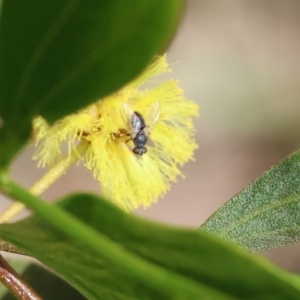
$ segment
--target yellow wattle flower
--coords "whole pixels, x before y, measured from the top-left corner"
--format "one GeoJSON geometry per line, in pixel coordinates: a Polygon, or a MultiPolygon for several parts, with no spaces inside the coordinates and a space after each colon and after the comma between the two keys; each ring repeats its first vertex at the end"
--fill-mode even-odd
{"type": "Polygon", "coordinates": [[[86,167],[92,171],[95,178],[100,182],[104,196],[127,211],[141,206],[147,207],[168,191],[170,187],[170,182],[175,181],[178,175],[183,175],[178,168],[192,158],[194,151],[197,147],[194,138],[195,129],[192,122],[192,118],[198,115],[198,105],[185,99],[182,91],[175,80],[169,80],[153,88],[140,88],[151,78],[169,71],[165,55],[156,59],[143,74],[119,91],[91,105],[75,114],[70,115],[56,122],[53,126],[49,127],[41,117],[36,118],[33,123],[36,141],[39,146],[35,156],[39,161],[40,166],[51,166],[61,158],[60,146],[63,141],[67,141],[69,153],[81,140],[88,141],[89,146],[84,156],[86,167]],[[160,106],[160,111],[158,120],[150,134],[150,141],[145,145],[148,151],[140,157],[131,152],[134,146],[128,135],[132,132],[124,118],[124,103],[134,111],[139,112],[144,118],[147,126],[147,113],[152,104],[159,102],[160,106]]]}

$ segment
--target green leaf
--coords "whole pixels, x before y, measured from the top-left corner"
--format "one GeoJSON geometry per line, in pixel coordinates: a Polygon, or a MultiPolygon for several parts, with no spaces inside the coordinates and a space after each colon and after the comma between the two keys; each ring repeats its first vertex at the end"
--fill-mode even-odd
{"type": "Polygon", "coordinates": [[[290,245],[297,243],[300,239],[300,150],[287,158],[279,164],[268,171],[229,201],[207,220],[200,229],[212,233],[239,244],[252,251],[263,251],[268,249],[290,245]]]}
{"type": "Polygon", "coordinates": [[[26,0],[3,0],[1,8],[0,33],[0,115],[3,124],[0,133],[0,141],[9,145],[0,146],[0,153],[5,156],[0,158],[0,165],[6,163],[15,151],[28,139],[30,132],[30,123],[33,116],[42,115],[49,121],[53,121],[117,90],[138,75],[165,44],[172,34],[178,21],[183,2],[179,0],[129,0],[125,2],[121,0],[108,1],[100,0],[26,0]]]}
{"type": "MultiPolygon", "coordinates": [[[[37,293],[41,296],[43,300],[83,300],[87,299],[84,297],[76,290],[67,283],[53,273],[40,266],[27,261],[22,260],[10,259],[8,257],[7,261],[37,293]]],[[[4,286],[0,285],[0,300],[14,300],[15,298],[12,294],[8,292],[4,286]]]]}
{"type": "MultiPolygon", "coordinates": [[[[72,233],[72,237],[66,235],[40,217],[36,216],[14,224],[6,224],[0,225],[0,233],[3,238],[21,248],[57,272],[89,299],[264,299],[300,299],[300,286],[299,279],[262,259],[251,255],[206,233],[169,227],[142,220],[126,213],[93,195],[75,195],[66,198],[57,204],[100,234],[107,238],[107,244],[113,243],[118,251],[106,257],[95,252],[89,245],[76,239],[76,230],[72,233]],[[117,256],[122,257],[125,261],[129,256],[133,257],[132,264],[128,268],[124,268],[124,264],[117,256]],[[161,276],[166,271],[167,277],[161,276]],[[139,273],[140,268],[145,274],[139,273]],[[161,284],[157,286],[157,279],[161,284]]],[[[50,220],[53,216],[51,211],[54,207],[49,206],[48,212],[50,220]]],[[[93,243],[99,242],[94,238],[93,243]]]]}

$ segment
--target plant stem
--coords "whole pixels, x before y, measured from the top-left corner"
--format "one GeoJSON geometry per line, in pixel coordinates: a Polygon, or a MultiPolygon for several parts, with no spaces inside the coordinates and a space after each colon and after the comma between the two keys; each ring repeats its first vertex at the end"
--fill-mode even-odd
{"type": "Polygon", "coordinates": [[[42,298],[27,284],[11,266],[6,262],[4,258],[0,255],[0,279],[1,281],[17,299],[24,300],[42,300],[42,298]]]}
{"type": "MultiPolygon", "coordinates": [[[[77,161],[86,150],[90,144],[86,141],[82,141],[77,147],[72,150],[70,154],[65,157],[57,164],[53,167],[38,181],[28,190],[34,195],[40,195],[58,179],[64,175],[69,167],[76,161],[77,161]]],[[[27,206],[20,202],[16,202],[9,206],[6,210],[0,214],[0,223],[6,223],[13,219],[17,215],[27,206]]]]}
{"type": "Polygon", "coordinates": [[[50,204],[31,194],[25,189],[4,176],[0,174],[0,190],[8,196],[14,199],[22,200],[26,205],[54,227],[68,236],[83,244],[88,248],[95,251],[95,254],[103,258],[108,262],[142,282],[146,282],[151,286],[156,289],[162,290],[165,294],[171,296],[168,298],[185,299],[206,299],[209,294],[212,299],[228,300],[233,298],[227,294],[216,290],[204,284],[170,271],[139,257],[111,239],[67,212],[58,206],[50,204]]]}

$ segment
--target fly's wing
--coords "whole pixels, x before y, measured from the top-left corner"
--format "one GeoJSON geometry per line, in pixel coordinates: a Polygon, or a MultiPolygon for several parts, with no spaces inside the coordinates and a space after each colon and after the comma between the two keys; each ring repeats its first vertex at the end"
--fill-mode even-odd
{"type": "Polygon", "coordinates": [[[130,134],[131,138],[134,139],[141,127],[140,119],[138,117],[128,104],[124,103],[122,105],[121,113],[123,121],[127,128],[126,127],[127,130],[130,134]]]}
{"type": "Polygon", "coordinates": [[[146,126],[147,134],[150,135],[155,125],[159,118],[160,114],[160,103],[158,102],[154,102],[149,108],[147,114],[147,118],[146,122],[147,128],[146,126]]]}

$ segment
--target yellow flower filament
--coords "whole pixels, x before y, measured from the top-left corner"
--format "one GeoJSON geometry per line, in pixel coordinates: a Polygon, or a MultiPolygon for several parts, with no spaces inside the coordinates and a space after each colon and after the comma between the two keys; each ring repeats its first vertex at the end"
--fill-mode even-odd
{"type": "MultiPolygon", "coordinates": [[[[194,137],[195,130],[191,119],[198,115],[198,105],[185,99],[183,92],[179,87],[177,81],[169,80],[153,88],[143,88],[144,84],[150,79],[160,74],[170,72],[165,55],[158,58],[136,79],[116,93],[98,101],[84,109],[55,122],[51,128],[40,116],[34,120],[35,142],[39,144],[35,157],[38,161],[38,165],[51,167],[61,160],[61,143],[66,141],[68,148],[67,165],[63,165],[60,177],[69,166],[70,158],[77,160],[76,153],[80,152],[72,150],[77,144],[84,143],[88,147],[82,152],[86,168],[92,171],[95,178],[101,184],[103,195],[125,210],[131,210],[141,206],[147,207],[156,201],[169,190],[172,181],[182,174],[179,167],[193,158],[194,151],[197,147],[194,137]],[[128,135],[132,132],[131,116],[124,116],[124,104],[129,107],[133,115],[134,111],[142,115],[146,124],[145,133],[151,140],[145,146],[148,151],[139,158],[131,151],[135,146],[132,140],[128,141],[128,135]],[[151,124],[149,115],[150,107],[157,102],[159,103],[159,117],[156,124],[151,124]]],[[[32,188],[31,192],[37,195],[54,182],[50,170],[49,174],[32,188]]],[[[10,209],[0,216],[0,222],[5,221],[15,213],[13,209],[10,209]]],[[[24,207],[19,204],[15,204],[15,210],[17,211],[24,207]]],[[[53,171],[55,175],[61,171],[53,171]]]]}

